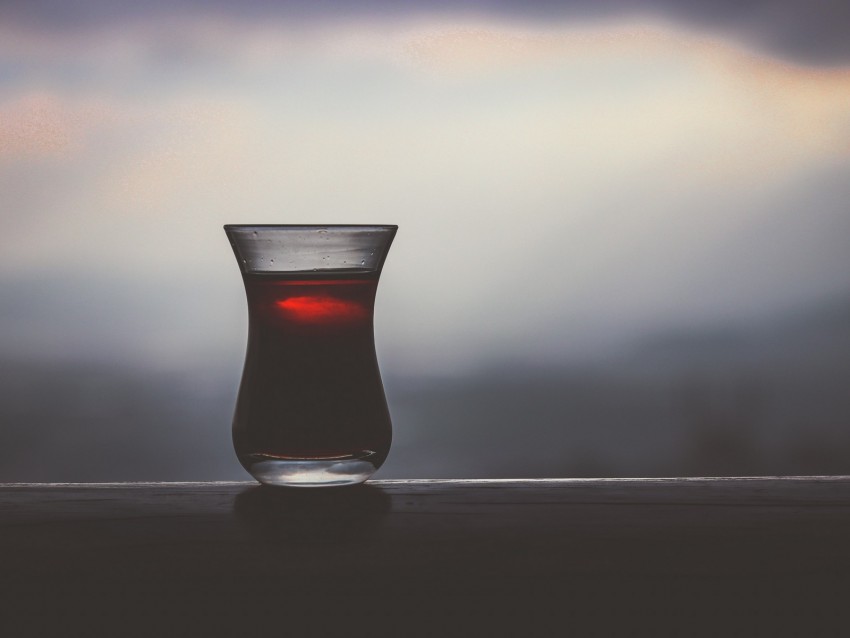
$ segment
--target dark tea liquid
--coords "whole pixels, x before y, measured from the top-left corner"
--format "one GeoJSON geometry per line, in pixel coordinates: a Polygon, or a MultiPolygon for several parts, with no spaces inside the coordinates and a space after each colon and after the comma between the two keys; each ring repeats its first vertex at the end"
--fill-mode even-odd
{"type": "Polygon", "coordinates": [[[233,434],[236,451],[242,465],[256,475],[258,464],[273,465],[282,462],[328,462],[328,466],[349,462],[365,462],[377,469],[385,460],[391,443],[391,425],[375,354],[373,330],[373,310],[378,279],[375,273],[346,272],[334,274],[244,274],[249,310],[249,340],[244,373],[235,416],[233,434]]]}

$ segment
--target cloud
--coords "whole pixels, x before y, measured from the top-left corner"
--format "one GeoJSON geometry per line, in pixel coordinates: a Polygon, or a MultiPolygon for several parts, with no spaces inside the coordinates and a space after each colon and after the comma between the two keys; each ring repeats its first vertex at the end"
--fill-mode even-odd
{"type": "Polygon", "coordinates": [[[108,309],[116,349],[124,332],[133,332],[135,347],[158,358],[188,342],[200,353],[241,332],[237,320],[216,310],[219,299],[240,300],[238,275],[219,225],[226,223],[397,223],[401,226],[379,293],[378,327],[384,355],[408,369],[463,367],[491,355],[518,352],[545,358],[594,351],[668,324],[729,321],[840,292],[848,259],[833,239],[841,236],[836,209],[845,192],[829,175],[848,164],[850,84],[847,71],[788,64],[692,30],[651,22],[589,26],[508,26],[490,21],[427,20],[397,25],[321,23],[305,29],[187,18],[163,36],[148,25],[117,25],[104,39],[68,30],[56,40],[0,39],[0,61],[39,72],[7,77],[0,88],[10,146],[0,174],[13,220],[6,226],[0,260],[6,272],[35,283],[60,271],[71,286],[86,286],[93,269],[102,274],[74,324],[83,336],[108,309]],[[142,314],[169,317],[169,325],[155,325],[142,314]],[[122,311],[110,299],[135,299],[122,311]],[[791,242],[797,231],[807,232],[807,243],[791,242]],[[762,244],[763,229],[777,244],[762,244]]]}
{"type": "Polygon", "coordinates": [[[0,162],[4,157],[19,159],[25,157],[54,156],[66,154],[79,137],[81,127],[77,117],[66,109],[62,103],[53,96],[42,93],[32,93],[18,96],[4,103],[0,103],[0,162]]]}
{"type": "Polygon", "coordinates": [[[850,63],[850,4],[825,0],[651,0],[604,2],[589,0],[529,0],[522,2],[499,0],[426,0],[414,3],[379,0],[353,3],[346,0],[327,0],[323,2],[248,0],[236,4],[222,0],[191,0],[177,4],[166,0],[135,2],[127,0],[87,0],[70,4],[59,0],[37,0],[30,2],[4,3],[0,9],[0,21],[16,29],[31,28],[55,32],[82,31],[148,23],[160,30],[187,19],[192,21],[215,20],[236,24],[286,24],[299,28],[320,23],[407,23],[436,18],[447,22],[472,19],[479,22],[497,21],[518,24],[567,26],[585,22],[644,20],[648,18],[673,22],[750,44],[778,56],[814,64],[837,65],[850,63]]]}

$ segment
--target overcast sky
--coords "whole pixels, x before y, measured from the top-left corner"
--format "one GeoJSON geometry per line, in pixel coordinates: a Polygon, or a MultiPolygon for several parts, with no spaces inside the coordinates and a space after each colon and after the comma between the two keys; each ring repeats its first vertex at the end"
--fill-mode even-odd
{"type": "Polygon", "coordinates": [[[5,354],[110,358],[176,366],[237,357],[244,346],[245,310],[237,268],[221,229],[223,223],[397,223],[400,227],[380,288],[377,323],[381,357],[401,371],[458,371],[504,355],[535,361],[589,356],[663,330],[761,320],[850,294],[850,185],[850,21],[846,4],[705,2],[591,3],[587,2],[339,3],[181,3],[179,13],[171,2],[4,3],[0,9],[0,186],[4,232],[0,236],[0,334],[5,354]]]}
{"type": "Polygon", "coordinates": [[[618,0],[602,2],[595,0],[527,0],[523,2],[508,0],[365,0],[354,2],[347,0],[247,0],[237,3],[221,0],[188,0],[178,3],[168,0],[148,0],[142,3],[123,0],[87,0],[71,3],[59,0],[4,2],[0,9],[0,17],[7,25],[56,31],[105,27],[148,21],[160,24],[183,18],[217,19],[232,22],[276,21],[297,24],[336,21],[385,22],[442,16],[450,20],[457,17],[531,23],[547,23],[573,21],[654,19],[671,21],[705,30],[715,30],[750,44],[771,49],[775,55],[826,64],[842,64],[850,60],[850,5],[840,0],[618,0]]]}

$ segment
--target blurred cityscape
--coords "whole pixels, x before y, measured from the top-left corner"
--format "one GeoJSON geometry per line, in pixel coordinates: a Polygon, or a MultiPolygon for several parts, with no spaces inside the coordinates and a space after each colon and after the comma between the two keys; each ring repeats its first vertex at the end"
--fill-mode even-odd
{"type": "MultiPolygon", "coordinates": [[[[394,445],[389,461],[375,478],[449,478],[804,475],[850,474],[850,300],[762,324],[726,330],[661,335],[609,359],[570,366],[523,366],[509,361],[454,378],[404,376],[385,369],[385,384],[394,421],[394,445]]],[[[157,372],[105,364],[50,363],[5,359],[0,366],[0,481],[237,480],[247,478],[233,456],[228,429],[240,373],[238,362],[225,368],[200,367],[191,374],[157,372]]]]}

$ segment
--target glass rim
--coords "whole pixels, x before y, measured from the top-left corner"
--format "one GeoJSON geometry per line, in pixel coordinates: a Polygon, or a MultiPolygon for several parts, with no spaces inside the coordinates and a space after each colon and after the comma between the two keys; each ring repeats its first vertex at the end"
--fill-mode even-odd
{"type": "Polygon", "coordinates": [[[225,224],[223,227],[225,231],[230,230],[245,230],[258,228],[265,229],[345,229],[349,228],[354,229],[365,229],[370,228],[384,230],[397,230],[399,225],[383,224],[225,224]]]}

